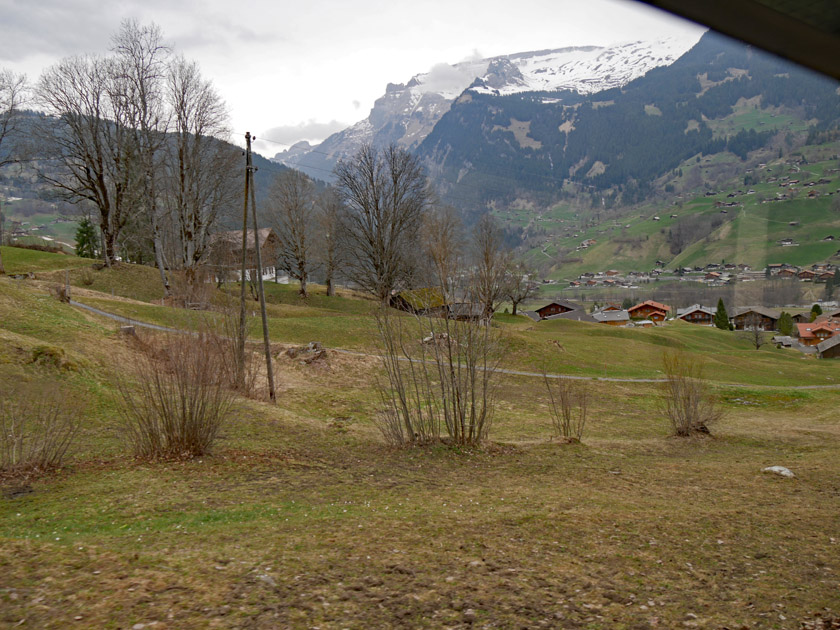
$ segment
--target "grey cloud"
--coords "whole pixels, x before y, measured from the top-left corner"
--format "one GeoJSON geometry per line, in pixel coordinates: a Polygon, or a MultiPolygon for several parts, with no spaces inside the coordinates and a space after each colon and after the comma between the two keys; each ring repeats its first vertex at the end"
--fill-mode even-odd
{"type": "Polygon", "coordinates": [[[435,91],[439,92],[448,91],[456,91],[460,92],[470,85],[477,75],[476,71],[475,64],[466,64],[460,67],[442,63],[435,65],[422,79],[422,84],[426,91],[435,91]]]}
{"type": "Polygon", "coordinates": [[[261,140],[278,143],[277,151],[282,151],[298,141],[306,140],[312,143],[320,142],[330,135],[346,128],[348,124],[333,120],[329,122],[320,122],[310,119],[311,120],[294,125],[279,126],[266,130],[263,134],[261,140]]]}
{"type": "Polygon", "coordinates": [[[17,0],[3,10],[2,33],[0,37],[0,60],[19,61],[35,53],[44,53],[61,57],[87,52],[98,52],[107,49],[111,33],[118,27],[120,18],[107,3],[101,3],[94,0],[77,0],[64,2],[60,0],[40,0],[36,2],[24,2],[17,0]],[[86,16],[84,20],[79,19],[80,14],[86,16]]]}
{"type": "Polygon", "coordinates": [[[134,17],[144,23],[156,22],[163,28],[165,39],[190,57],[189,48],[213,48],[227,50],[246,44],[265,44],[283,39],[267,28],[260,30],[234,23],[228,15],[208,8],[205,3],[194,0],[155,0],[103,2],[99,0],[11,0],[5,3],[0,31],[0,62],[18,62],[36,54],[62,57],[85,53],[106,52],[110,45],[110,38],[118,30],[121,20],[134,17]]]}

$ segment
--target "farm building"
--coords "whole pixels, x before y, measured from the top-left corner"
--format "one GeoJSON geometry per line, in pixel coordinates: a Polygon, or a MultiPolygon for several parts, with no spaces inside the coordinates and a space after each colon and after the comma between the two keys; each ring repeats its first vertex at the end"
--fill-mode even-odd
{"type": "Polygon", "coordinates": [[[630,320],[630,316],[628,312],[623,310],[618,311],[607,311],[597,312],[592,314],[593,319],[597,322],[613,326],[626,326],[630,320]]]}
{"type": "Polygon", "coordinates": [[[710,326],[713,324],[713,320],[715,313],[715,309],[697,304],[686,308],[677,310],[677,318],[678,318],[691,323],[710,326]]]}
{"type": "Polygon", "coordinates": [[[828,319],[809,323],[801,323],[796,325],[799,338],[802,344],[812,346],[817,345],[833,337],[840,335],[840,320],[828,319]]]}
{"type": "Polygon", "coordinates": [[[760,307],[743,307],[736,310],[731,319],[736,330],[740,330],[751,329],[757,326],[759,328],[766,331],[771,331],[776,330],[777,324],[780,316],[780,312],[760,307]]]}
{"type": "Polygon", "coordinates": [[[834,337],[822,342],[816,346],[819,358],[840,358],[840,335],[835,335],[834,337]]]}
{"type": "Polygon", "coordinates": [[[580,304],[564,300],[557,300],[559,301],[554,301],[540,308],[535,311],[538,315],[540,319],[544,319],[549,316],[568,312],[578,310],[584,310],[580,304]]]}
{"type": "Polygon", "coordinates": [[[652,300],[647,300],[628,309],[629,317],[635,319],[649,319],[657,323],[663,322],[667,318],[667,313],[671,310],[670,307],[652,300]]]}
{"type": "MultiPolygon", "coordinates": [[[[242,230],[235,230],[216,233],[210,236],[210,253],[208,257],[210,267],[215,275],[218,282],[229,280],[239,281],[242,264],[242,230]]],[[[263,279],[268,279],[274,277],[276,272],[275,263],[278,256],[280,240],[271,228],[264,228],[259,230],[259,245],[263,279]]],[[[256,249],[253,229],[246,232],[246,280],[255,277],[256,263],[256,249]]]]}
{"type": "Polygon", "coordinates": [[[419,288],[412,290],[406,290],[393,293],[390,299],[390,306],[397,309],[416,314],[427,315],[435,315],[442,316],[447,313],[447,305],[444,297],[441,291],[435,288],[419,288]]]}

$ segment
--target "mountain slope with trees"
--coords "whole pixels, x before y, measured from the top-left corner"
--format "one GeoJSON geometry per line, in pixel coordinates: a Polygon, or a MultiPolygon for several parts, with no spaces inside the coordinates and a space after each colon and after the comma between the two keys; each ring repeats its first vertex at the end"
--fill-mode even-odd
{"type": "Polygon", "coordinates": [[[626,205],[636,203],[656,192],[654,181],[693,156],[729,152],[744,160],[749,152],[770,143],[793,120],[822,132],[836,124],[840,110],[838,83],[716,34],[706,33],[694,48],[670,65],[654,69],[625,86],[585,96],[571,92],[534,92],[503,96],[464,92],[417,150],[439,181],[445,196],[479,211],[491,204],[505,204],[523,196],[544,205],[585,190],[606,193],[626,205]],[[721,123],[746,101],[769,116],[771,123],[729,130],[721,123]]]}

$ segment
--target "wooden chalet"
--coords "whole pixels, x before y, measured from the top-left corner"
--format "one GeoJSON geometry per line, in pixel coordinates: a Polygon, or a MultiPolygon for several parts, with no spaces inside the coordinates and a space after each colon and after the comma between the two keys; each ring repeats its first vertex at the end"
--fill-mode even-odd
{"type": "Polygon", "coordinates": [[[709,326],[713,325],[713,321],[715,313],[715,309],[697,304],[686,308],[677,310],[677,318],[690,323],[709,326]]]}
{"type": "Polygon", "coordinates": [[[492,316],[492,312],[488,315],[482,305],[474,303],[452,303],[447,306],[448,318],[460,321],[474,321],[489,320],[492,316]]]}
{"type": "Polygon", "coordinates": [[[812,281],[816,278],[817,274],[813,271],[809,269],[802,269],[798,274],[798,279],[805,281],[812,281]]]}
{"type": "Polygon", "coordinates": [[[595,309],[595,312],[620,311],[623,310],[619,304],[613,303],[607,303],[595,309]]]}
{"type": "MultiPolygon", "coordinates": [[[[210,236],[208,263],[216,276],[217,283],[229,280],[239,281],[241,275],[242,261],[242,230],[235,230],[215,233],[210,236]]],[[[274,277],[276,273],[276,263],[279,253],[280,241],[272,228],[263,228],[258,231],[259,239],[260,255],[262,266],[261,274],[264,280],[274,277]]],[[[253,230],[248,230],[246,234],[246,279],[249,280],[256,277],[256,243],[253,230]]]]}
{"type": "Polygon", "coordinates": [[[823,282],[827,282],[829,279],[833,279],[834,275],[834,271],[825,271],[816,276],[816,280],[823,282]]]}
{"type": "Polygon", "coordinates": [[[621,310],[619,311],[604,311],[593,313],[592,317],[596,322],[612,326],[624,327],[630,322],[630,316],[628,311],[621,310]]]}
{"type": "Polygon", "coordinates": [[[796,325],[800,343],[807,346],[815,346],[836,336],[840,335],[840,321],[832,318],[810,323],[802,323],[796,325]]]}
{"type": "Polygon", "coordinates": [[[805,323],[810,322],[810,313],[806,312],[802,312],[804,313],[799,313],[791,315],[791,318],[794,324],[805,323]]]}
{"type": "Polygon", "coordinates": [[[582,305],[573,302],[562,300],[554,301],[540,308],[535,311],[538,315],[540,319],[545,319],[550,316],[578,310],[584,310],[582,305]]]}
{"type": "Polygon", "coordinates": [[[773,331],[777,329],[780,313],[777,311],[760,307],[743,307],[736,310],[731,319],[736,330],[752,329],[756,326],[762,330],[769,331],[773,331]]]}
{"type": "Polygon", "coordinates": [[[819,357],[823,359],[830,358],[840,358],[840,335],[836,335],[820,343],[816,347],[819,357]]]}
{"type": "Polygon", "coordinates": [[[793,269],[789,268],[782,268],[776,275],[781,278],[793,278],[797,276],[797,272],[793,269]]]}
{"type": "Polygon", "coordinates": [[[670,307],[652,300],[647,300],[628,309],[629,317],[633,319],[649,319],[656,323],[661,323],[666,319],[667,313],[671,310],[670,307]]]}

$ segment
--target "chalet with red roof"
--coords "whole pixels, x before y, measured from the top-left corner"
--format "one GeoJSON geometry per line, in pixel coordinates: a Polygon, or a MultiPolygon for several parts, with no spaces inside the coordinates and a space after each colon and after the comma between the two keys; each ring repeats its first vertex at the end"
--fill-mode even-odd
{"type": "Polygon", "coordinates": [[[800,342],[804,345],[811,346],[815,346],[840,334],[840,320],[832,318],[822,320],[809,323],[804,323],[796,324],[798,334],[800,342]]]}
{"type": "Polygon", "coordinates": [[[629,316],[633,319],[649,319],[656,323],[660,323],[665,320],[670,309],[670,307],[652,300],[647,300],[628,309],[629,316]]]}

